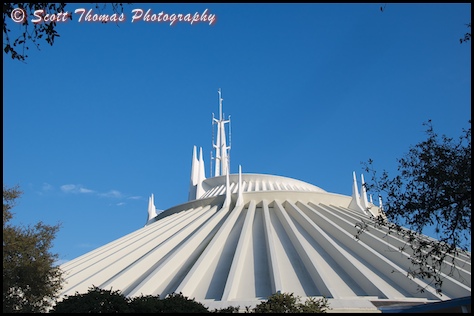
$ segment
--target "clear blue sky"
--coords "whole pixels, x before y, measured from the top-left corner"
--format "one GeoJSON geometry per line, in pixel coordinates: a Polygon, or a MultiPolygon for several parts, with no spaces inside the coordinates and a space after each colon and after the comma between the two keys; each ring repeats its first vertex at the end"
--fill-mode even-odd
{"type": "MultiPolygon", "coordinates": [[[[31,224],[41,220],[48,224],[62,223],[53,250],[64,260],[70,260],[142,227],[146,220],[149,194],[154,193],[156,207],[162,210],[187,201],[193,145],[203,146],[207,177],[209,173],[212,132],[211,117],[218,112],[217,89],[222,88],[225,114],[232,116],[231,172],[236,173],[240,163],[244,173],[274,174],[303,180],[331,192],[351,195],[353,170],[360,177],[363,162],[373,158],[377,169],[396,173],[396,159],[402,157],[411,146],[426,138],[424,123],[431,118],[436,132],[458,138],[471,116],[471,43],[460,44],[459,39],[469,30],[465,24],[471,21],[471,4],[387,4],[383,13],[379,4],[135,4],[125,6],[125,21],[117,25],[79,22],[79,14],[73,13],[73,20],[58,25],[59,36],[52,47],[43,42],[40,52],[32,46],[26,64],[3,55],[3,183],[9,186],[19,184],[24,193],[14,210],[14,223],[31,224]],[[131,22],[133,8],[154,13],[185,14],[207,11],[217,17],[215,23],[182,23],[131,22]]],[[[66,7],[70,13],[77,8],[94,9],[91,4],[71,4],[66,7]]]]}

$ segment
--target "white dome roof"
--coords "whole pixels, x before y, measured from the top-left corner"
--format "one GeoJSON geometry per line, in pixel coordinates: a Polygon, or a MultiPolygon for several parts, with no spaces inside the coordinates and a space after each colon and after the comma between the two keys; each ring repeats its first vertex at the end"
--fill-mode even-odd
{"type": "MultiPolygon", "coordinates": [[[[243,193],[243,203],[237,206],[238,193],[232,193],[230,205],[224,207],[226,194],[214,194],[170,208],[157,216],[154,220],[144,227],[61,266],[67,273],[64,295],[73,295],[76,291],[85,293],[92,284],[107,289],[120,289],[126,296],[157,295],[162,297],[174,292],[193,298],[212,308],[221,308],[227,306],[253,306],[277,291],[291,293],[304,297],[326,297],[334,311],[377,311],[377,302],[390,301],[417,301],[442,300],[470,295],[470,258],[459,258],[463,282],[449,275],[450,266],[446,266],[446,277],[443,283],[443,296],[439,296],[428,280],[411,279],[406,276],[409,266],[408,254],[398,250],[405,242],[398,237],[386,234],[386,230],[372,228],[357,241],[354,237],[357,230],[355,224],[362,220],[370,220],[369,216],[348,208],[352,197],[331,193],[297,180],[280,177],[257,175],[242,175],[242,180],[266,183],[283,183],[289,190],[253,190],[243,193]],[[289,185],[299,186],[299,190],[289,185]]],[[[209,192],[221,186],[223,177],[208,180],[209,192]]]]}
{"type": "Polygon", "coordinates": [[[145,226],[125,236],[62,265],[66,282],[62,295],[73,295],[77,292],[84,293],[93,285],[107,289],[121,290],[126,296],[155,295],[162,297],[175,292],[200,301],[211,309],[231,306],[252,307],[276,292],[291,293],[303,297],[327,297],[333,312],[381,312],[377,307],[392,302],[421,302],[445,300],[471,295],[471,263],[470,254],[455,259],[457,275],[451,274],[453,265],[448,262],[444,265],[443,296],[437,294],[429,279],[414,279],[406,277],[410,267],[409,253],[398,250],[407,243],[396,235],[388,234],[385,228],[372,228],[356,239],[357,223],[371,220],[372,215],[379,214],[381,208],[368,201],[363,184],[359,195],[354,173],[352,196],[330,193],[316,186],[291,178],[259,174],[228,174],[228,147],[224,140],[223,126],[225,122],[220,114],[220,119],[216,121],[220,128],[221,143],[216,144],[217,176],[205,179],[201,150],[199,160],[194,149],[191,176],[189,201],[170,208],[157,215],[152,196],[149,202],[149,220],[145,226]]]}
{"type": "MultiPolygon", "coordinates": [[[[275,191],[297,191],[320,192],[327,192],[318,187],[302,181],[285,177],[279,176],[260,174],[242,174],[242,188],[243,192],[275,191]]],[[[226,176],[220,176],[212,178],[203,181],[203,187],[205,188],[205,192],[201,198],[216,196],[225,193],[226,185],[226,176]]],[[[229,175],[230,188],[232,193],[237,193],[238,187],[238,174],[229,175]]]]}

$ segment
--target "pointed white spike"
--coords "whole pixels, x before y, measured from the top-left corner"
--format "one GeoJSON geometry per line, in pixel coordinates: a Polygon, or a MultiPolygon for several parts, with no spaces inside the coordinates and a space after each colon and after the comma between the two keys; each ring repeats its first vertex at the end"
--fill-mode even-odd
{"type": "Polygon", "coordinates": [[[360,196],[359,193],[357,185],[356,174],[354,170],[353,175],[353,196],[358,199],[359,199],[360,196]]]}
{"type": "Polygon", "coordinates": [[[225,129],[225,124],[230,122],[230,119],[225,121],[223,117],[222,104],[223,99],[221,96],[221,91],[222,90],[218,89],[219,105],[219,119],[213,118],[213,122],[217,124],[217,136],[216,143],[212,145],[216,151],[215,158],[215,170],[214,175],[215,177],[229,173],[230,166],[229,165],[229,154],[230,146],[227,146],[226,141],[227,141],[225,129]]]}
{"type": "Polygon", "coordinates": [[[369,208],[365,183],[363,174],[361,174],[361,195],[360,197],[361,201],[361,205],[364,209],[365,210],[369,208]]]}
{"type": "Polygon", "coordinates": [[[196,146],[194,146],[193,149],[193,153],[191,171],[191,176],[189,189],[188,196],[188,201],[190,201],[196,199],[196,188],[198,180],[199,166],[199,162],[197,158],[196,150],[196,146]]]}
{"type": "Polygon", "coordinates": [[[203,187],[203,183],[206,178],[205,175],[205,169],[204,162],[202,154],[202,147],[200,147],[199,156],[198,167],[199,165],[198,172],[196,188],[196,199],[199,199],[203,194],[204,196],[205,191],[203,187]]]}
{"type": "Polygon", "coordinates": [[[242,184],[242,180],[241,165],[239,165],[239,169],[238,186],[238,198],[236,202],[236,206],[239,206],[243,204],[243,199],[242,184]]]}
{"type": "Polygon", "coordinates": [[[377,213],[376,212],[375,216],[382,216],[386,221],[387,219],[385,212],[384,214],[384,209],[382,201],[382,198],[380,194],[379,196],[379,207],[377,213]]]}
{"type": "Polygon", "coordinates": [[[149,196],[148,209],[148,215],[147,224],[155,217],[157,216],[155,204],[154,206],[154,197],[152,193],[150,198],[149,196]]]}
{"type": "Polygon", "coordinates": [[[206,178],[205,173],[205,168],[204,164],[203,155],[202,147],[200,147],[199,160],[199,173],[198,177],[202,183],[206,178]]]}
{"type": "Polygon", "coordinates": [[[231,199],[231,195],[229,182],[229,175],[227,172],[226,177],[226,195],[225,200],[223,206],[224,207],[229,207],[230,205],[231,199]]]}
{"type": "Polygon", "coordinates": [[[353,173],[353,181],[352,194],[352,198],[350,203],[348,207],[350,209],[361,212],[365,214],[367,214],[365,210],[362,206],[360,202],[360,196],[358,190],[356,176],[355,170],[353,173]]]}
{"type": "Polygon", "coordinates": [[[193,146],[193,154],[192,161],[191,176],[191,180],[193,185],[196,185],[197,183],[198,173],[199,165],[198,167],[199,162],[197,158],[197,147],[195,146],[193,146]]]}

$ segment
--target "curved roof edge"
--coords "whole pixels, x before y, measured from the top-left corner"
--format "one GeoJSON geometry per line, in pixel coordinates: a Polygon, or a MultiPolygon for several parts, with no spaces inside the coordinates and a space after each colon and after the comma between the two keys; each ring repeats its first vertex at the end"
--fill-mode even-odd
{"type": "MultiPolygon", "coordinates": [[[[319,192],[313,191],[275,191],[258,191],[244,192],[242,204],[247,205],[252,199],[266,199],[271,200],[276,199],[280,199],[284,200],[289,198],[298,201],[303,201],[307,202],[312,201],[318,201],[318,203],[324,203],[344,207],[348,207],[352,197],[340,194],[327,192],[323,190],[319,192]]],[[[161,219],[176,213],[189,210],[208,205],[221,207],[225,204],[226,194],[217,195],[190,201],[169,208],[160,213],[155,217],[150,219],[145,226],[149,225],[161,219]]],[[[236,205],[239,196],[237,192],[230,194],[231,202],[228,202],[232,209],[236,205]]],[[[371,204],[371,206],[376,207],[375,205],[371,204]]]]}
{"type": "MultiPolygon", "coordinates": [[[[266,174],[241,174],[242,191],[243,193],[260,191],[292,191],[315,192],[319,192],[326,193],[326,191],[316,186],[303,181],[291,178],[266,174]]],[[[219,176],[204,180],[202,184],[204,192],[198,199],[221,195],[226,193],[226,176],[219,176]]],[[[237,193],[239,180],[239,174],[231,174],[229,177],[229,185],[232,193],[237,193]]]]}

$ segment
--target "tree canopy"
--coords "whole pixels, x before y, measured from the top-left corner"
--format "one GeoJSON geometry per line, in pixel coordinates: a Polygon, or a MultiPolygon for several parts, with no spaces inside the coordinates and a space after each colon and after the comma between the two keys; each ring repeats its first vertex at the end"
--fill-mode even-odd
{"type": "Polygon", "coordinates": [[[182,313],[186,312],[205,313],[210,312],[204,305],[179,293],[174,293],[162,299],[157,295],[143,295],[131,298],[126,297],[120,290],[111,290],[102,289],[96,286],[91,286],[87,293],[80,293],[76,292],[75,295],[66,296],[63,300],[59,301],[53,309],[52,313],[147,313],[182,313]]]}
{"type": "Polygon", "coordinates": [[[54,313],[125,313],[132,312],[129,305],[129,299],[124,296],[120,291],[111,289],[109,290],[102,289],[96,286],[92,286],[87,293],[76,293],[75,295],[71,295],[60,301],[56,304],[51,312],[54,313]]]}
{"type": "MultiPolygon", "coordinates": [[[[221,309],[216,309],[211,311],[201,303],[187,297],[180,293],[175,293],[168,295],[162,300],[159,295],[142,295],[137,297],[129,298],[125,297],[119,290],[108,290],[102,289],[96,286],[91,286],[87,293],[81,294],[77,292],[75,295],[67,296],[62,300],[58,302],[51,312],[56,313],[167,313],[235,313],[239,312],[240,307],[231,306],[221,309]]],[[[246,313],[323,313],[330,309],[326,298],[319,299],[309,298],[303,303],[301,303],[301,298],[291,293],[275,293],[266,300],[256,305],[255,308],[246,307],[246,313]]]]}
{"type": "MultiPolygon", "coordinates": [[[[24,61],[28,58],[28,52],[31,46],[33,46],[40,50],[40,45],[45,42],[53,47],[56,38],[61,36],[57,30],[57,20],[65,21],[73,19],[71,13],[67,14],[67,3],[3,3],[3,18],[4,52],[13,59],[24,61]],[[56,16],[45,23],[32,23],[32,18],[36,19],[34,13],[38,10],[42,10],[40,16],[44,17],[54,15],[56,16]],[[13,25],[20,25],[19,30],[18,28],[12,32],[13,25]]],[[[100,14],[102,10],[107,10],[109,5],[113,13],[123,13],[123,3],[95,3],[95,7],[100,14]]],[[[470,41],[471,35],[470,31],[464,34],[459,40],[463,43],[470,41]]],[[[381,12],[385,11],[387,4],[379,7],[381,12]]],[[[465,25],[470,29],[471,25],[470,22],[465,25]]],[[[103,23],[108,23],[104,20],[103,23]]]]}
{"type": "MultiPolygon", "coordinates": [[[[33,46],[40,50],[40,45],[45,42],[53,47],[56,38],[61,36],[57,30],[57,25],[63,21],[72,20],[72,15],[70,11],[67,15],[67,3],[3,3],[3,18],[4,52],[12,58],[21,61],[25,61],[28,57],[28,52],[31,46],[33,46]],[[48,22],[34,23],[31,20],[36,20],[38,15],[44,19],[48,14],[49,18],[48,22]],[[37,13],[35,18],[35,11],[37,13]]],[[[114,13],[123,12],[123,3],[96,3],[95,6],[99,13],[103,10],[105,10],[110,6],[114,13]]]]}
{"type": "MultiPolygon", "coordinates": [[[[398,160],[398,175],[392,177],[384,170],[379,177],[370,158],[367,163],[363,163],[365,167],[365,171],[371,173],[371,179],[367,184],[367,190],[383,196],[384,216],[379,216],[373,224],[387,226],[391,233],[396,233],[406,238],[407,244],[401,251],[410,249],[411,261],[416,268],[408,273],[413,277],[433,278],[438,291],[441,292],[442,282],[441,267],[447,260],[454,265],[456,256],[460,253],[470,249],[471,233],[471,128],[469,119],[469,129],[464,129],[457,140],[444,135],[440,137],[435,133],[431,120],[423,124],[427,127],[427,139],[411,147],[406,155],[398,160]],[[423,234],[427,229],[432,229],[438,236],[437,240],[427,238],[423,234]],[[402,228],[403,225],[411,230],[402,228]]],[[[360,229],[359,233],[363,232],[367,225],[359,225],[360,229]]]]}
{"type": "Polygon", "coordinates": [[[330,309],[328,302],[326,298],[318,299],[313,298],[309,298],[303,303],[301,303],[301,297],[296,296],[292,293],[275,293],[269,297],[267,301],[257,304],[253,310],[256,313],[324,313],[330,309]]]}
{"type": "Polygon", "coordinates": [[[55,263],[57,255],[50,252],[55,235],[59,229],[59,225],[52,226],[39,222],[33,226],[24,227],[11,225],[10,221],[13,217],[11,210],[22,193],[17,186],[9,188],[4,185],[3,190],[3,312],[44,312],[48,310],[61,287],[62,279],[62,272],[55,263]]]}
{"type": "MultiPolygon", "coordinates": [[[[471,38],[471,33],[469,30],[468,33],[467,31],[461,39],[460,37],[460,42],[461,44],[467,42],[469,42],[471,38]]],[[[466,24],[467,28],[471,29],[471,24],[470,22],[466,24]]]]}

